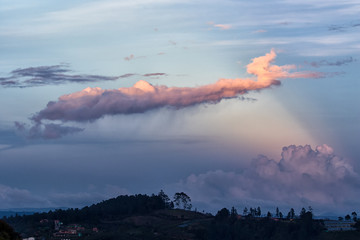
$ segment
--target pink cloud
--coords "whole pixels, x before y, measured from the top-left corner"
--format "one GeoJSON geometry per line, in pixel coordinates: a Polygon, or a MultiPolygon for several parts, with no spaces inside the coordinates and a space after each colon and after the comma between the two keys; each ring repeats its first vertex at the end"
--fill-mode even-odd
{"type": "Polygon", "coordinates": [[[124,58],[124,60],[129,61],[133,59],[134,59],[134,55],[132,54],[124,58]]]}
{"type": "Polygon", "coordinates": [[[203,202],[222,202],[229,199],[233,204],[240,201],[251,202],[255,204],[263,203],[267,203],[271,206],[288,205],[300,207],[312,205],[317,208],[322,208],[327,207],[330,209],[336,206],[346,205],[346,202],[350,199],[359,199],[360,196],[358,190],[359,173],[355,172],[350,161],[334,154],[333,149],[324,143],[313,150],[310,145],[300,146],[291,145],[283,148],[281,159],[277,160],[270,159],[264,155],[260,155],[252,160],[251,164],[238,171],[229,171],[217,170],[195,175],[194,173],[178,183],[179,189],[186,192],[191,195],[194,201],[203,202]]]}
{"type": "Polygon", "coordinates": [[[215,23],[211,21],[207,23],[209,25],[215,28],[219,28],[223,30],[227,30],[232,28],[233,27],[229,24],[215,24],[215,23]]]}
{"type": "Polygon", "coordinates": [[[263,33],[267,32],[267,30],[261,29],[255,31],[252,33],[263,33]]]}
{"type": "Polygon", "coordinates": [[[247,68],[248,73],[255,75],[258,80],[248,79],[221,79],[212,84],[196,87],[178,87],[154,86],[142,79],[132,87],[107,90],[99,88],[87,88],[79,92],[61,96],[58,101],[48,103],[47,107],[34,116],[33,119],[37,121],[45,120],[80,121],[89,121],[98,119],[106,115],[141,113],[156,108],[168,106],[180,108],[202,103],[216,103],[225,98],[234,98],[249,91],[263,89],[280,83],[278,79],[291,78],[296,78],[317,77],[316,73],[304,73],[296,72],[292,73],[288,72],[296,67],[292,65],[278,66],[272,64],[276,56],[275,50],[261,57],[254,58],[247,68]]]}
{"type": "MultiPolygon", "coordinates": [[[[78,122],[89,121],[93,121],[107,115],[142,113],[154,109],[164,107],[184,108],[185,107],[203,103],[217,103],[223,99],[231,98],[235,98],[250,91],[263,89],[271,86],[280,84],[280,79],[289,78],[298,78],[317,77],[318,73],[294,72],[289,72],[297,67],[290,65],[278,66],[273,64],[276,54],[274,50],[270,50],[272,51],[264,56],[253,58],[251,63],[247,65],[247,73],[255,75],[255,79],[250,78],[244,79],[239,78],[235,79],[221,79],[214,83],[197,87],[178,87],[154,86],[143,80],[138,81],[134,86],[126,88],[121,88],[109,90],[98,88],[87,88],[81,91],[59,97],[58,101],[53,101],[48,103],[45,109],[34,115],[32,119],[37,125],[44,120],[76,121],[78,122]]],[[[57,130],[70,131],[63,126],[57,130]]],[[[51,130],[56,128],[51,126],[51,130]]]]}
{"type": "Polygon", "coordinates": [[[228,24],[214,24],[213,26],[217,28],[219,28],[223,30],[227,30],[231,28],[232,26],[228,24]]]}

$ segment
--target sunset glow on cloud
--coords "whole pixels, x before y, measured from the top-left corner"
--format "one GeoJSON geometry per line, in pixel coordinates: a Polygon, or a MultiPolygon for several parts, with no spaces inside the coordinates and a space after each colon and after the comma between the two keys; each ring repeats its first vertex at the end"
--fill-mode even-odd
{"type": "Polygon", "coordinates": [[[330,208],[338,204],[345,204],[349,199],[353,199],[357,188],[357,182],[359,178],[359,174],[354,171],[352,164],[348,160],[334,154],[332,148],[325,144],[318,146],[313,150],[310,145],[300,146],[291,145],[283,148],[280,160],[273,160],[264,155],[260,155],[252,160],[246,171],[224,171],[220,170],[212,171],[196,175],[194,173],[179,183],[180,189],[185,189],[193,195],[199,198],[205,196],[213,201],[224,198],[234,201],[266,202],[276,205],[278,201],[284,201],[290,205],[294,205],[305,204],[317,207],[324,204],[330,208]]]}
{"type": "MultiPolygon", "coordinates": [[[[260,90],[271,86],[280,84],[280,79],[293,78],[313,78],[320,77],[321,73],[311,72],[289,72],[297,67],[293,65],[278,66],[273,64],[276,57],[275,51],[271,49],[271,52],[263,56],[252,59],[251,63],[247,65],[247,72],[257,77],[254,79],[220,79],[216,83],[197,87],[178,87],[154,86],[143,80],[138,81],[133,87],[109,90],[105,90],[100,88],[87,88],[79,92],[61,96],[57,102],[49,102],[46,108],[35,114],[32,118],[35,124],[30,130],[28,136],[50,138],[54,138],[59,137],[63,134],[67,134],[78,131],[81,129],[61,126],[55,127],[55,124],[40,126],[43,120],[77,121],[75,122],[93,121],[107,115],[126,114],[143,113],[150,110],[165,107],[172,107],[176,109],[203,103],[217,103],[223,99],[234,98],[253,90],[260,90]]],[[[17,128],[24,131],[25,125],[20,123],[16,123],[17,128]]]]}
{"type": "Polygon", "coordinates": [[[88,88],[76,93],[61,96],[57,102],[49,102],[46,108],[42,110],[31,119],[37,122],[44,120],[79,121],[92,121],[107,115],[141,113],[149,110],[167,106],[171,107],[180,108],[202,103],[216,103],[225,98],[234,98],[249,91],[267,88],[271,86],[280,84],[280,79],[291,78],[312,78],[321,76],[317,73],[306,73],[298,72],[290,73],[289,71],[297,68],[292,65],[278,66],[272,64],[276,56],[275,51],[273,50],[264,56],[255,58],[247,66],[248,73],[256,76],[257,80],[247,79],[221,79],[213,84],[196,87],[178,87],[154,86],[143,80],[138,81],[133,87],[110,90],[106,90],[99,88],[88,88]]]}

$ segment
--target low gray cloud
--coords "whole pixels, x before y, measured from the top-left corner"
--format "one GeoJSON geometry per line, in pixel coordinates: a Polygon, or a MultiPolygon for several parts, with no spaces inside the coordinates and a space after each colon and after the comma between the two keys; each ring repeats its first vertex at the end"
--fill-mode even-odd
{"type": "Polygon", "coordinates": [[[106,185],[101,188],[94,186],[90,189],[86,189],[85,191],[77,192],[56,192],[50,193],[40,196],[26,189],[11,187],[6,185],[0,184],[0,195],[1,209],[22,208],[40,208],[63,207],[83,207],[89,205],[121,195],[130,194],[129,190],[113,185],[106,185]]]}
{"type": "Polygon", "coordinates": [[[39,123],[35,124],[30,127],[23,123],[15,122],[15,126],[18,132],[27,138],[32,139],[55,139],[67,135],[83,131],[85,129],[81,128],[68,126],[64,126],[61,124],[50,123],[48,124],[43,124],[39,123]]]}
{"type": "Polygon", "coordinates": [[[349,64],[358,61],[354,58],[352,57],[348,57],[343,59],[334,61],[323,60],[311,62],[305,62],[305,64],[312,66],[317,68],[323,66],[340,66],[349,64]]]}
{"type": "Polygon", "coordinates": [[[333,149],[324,143],[313,150],[310,145],[300,146],[291,145],[283,148],[280,160],[274,160],[262,155],[252,160],[251,164],[245,168],[234,171],[215,170],[200,174],[193,174],[180,182],[177,187],[189,193],[196,201],[210,204],[224,201],[235,203],[246,203],[259,204],[263,203],[273,207],[281,205],[286,206],[300,207],[312,205],[320,211],[325,211],[337,207],[341,211],[341,207],[347,208],[347,201],[360,198],[359,175],[354,170],[350,161],[334,154],[333,149]],[[324,209],[326,205],[330,209],[324,209]]]}
{"type": "Polygon", "coordinates": [[[49,207],[49,202],[45,199],[41,197],[37,196],[33,194],[29,191],[25,189],[21,189],[8,186],[0,184],[0,201],[1,205],[0,207],[3,209],[12,208],[17,207],[15,208],[28,207],[49,207]]]}

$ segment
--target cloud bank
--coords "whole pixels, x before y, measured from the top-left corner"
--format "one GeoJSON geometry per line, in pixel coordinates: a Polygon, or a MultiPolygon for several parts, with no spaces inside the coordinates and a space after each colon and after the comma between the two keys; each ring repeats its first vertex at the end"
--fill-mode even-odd
{"type": "Polygon", "coordinates": [[[195,201],[204,202],[222,202],[227,199],[233,204],[238,203],[267,204],[271,207],[280,206],[306,207],[310,205],[320,210],[325,210],[324,205],[330,209],[335,206],[342,207],[346,207],[348,201],[352,201],[360,198],[359,191],[360,185],[358,184],[359,176],[354,170],[349,161],[334,154],[333,149],[324,143],[313,150],[310,145],[300,146],[291,145],[283,148],[280,160],[274,160],[262,155],[252,160],[251,164],[247,168],[237,171],[228,171],[218,170],[196,175],[191,175],[179,183],[179,188],[190,194],[195,201]]]}
{"type": "MultiPolygon", "coordinates": [[[[263,89],[271,86],[280,84],[280,79],[289,78],[312,78],[322,76],[318,73],[310,72],[289,72],[297,67],[290,65],[279,66],[272,64],[276,56],[275,50],[271,50],[271,52],[263,56],[252,59],[251,63],[247,65],[247,72],[256,76],[256,79],[221,79],[212,84],[196,87],[178,87],[154,86],[144,80],[140,80],[133,87],[107,90],[96,87],[94,88],[87,88],[81,91],[59,97],[58,101],[49,102],[45,108],[34,115],[31,119],[37,126],[44,121],[62,121],[87,122],[96,120],[108,115],[126,114],[143,113],[150,110],[165,107],[172,107],[177,109],[204,103],[217,103],[223,99],[235,98],[250,91],[263,89]]],[[[155,75],[164,75],[161,73],[155,73],[155,75]]]]}
{"type": "Polygon", "coordinates": [[[22,208],[34,208],[57,207],[82,207],[93,204],[97,202],[121,195],[130,194],[130,193],[127,189],[112,185],[106,185],[101,188],[94,186],[90,189],[86,189],[87,191],[73,193],[65,192],[54,192],[49,194],[45,196],[40,196],[26,189],[23,189],[0,184],[0,195],[1,209],[22,208]]]}

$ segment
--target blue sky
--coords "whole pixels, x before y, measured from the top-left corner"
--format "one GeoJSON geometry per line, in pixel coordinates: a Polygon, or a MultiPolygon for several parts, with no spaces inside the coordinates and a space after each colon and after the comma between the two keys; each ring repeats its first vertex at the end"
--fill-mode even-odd
{"type": "Polygon", "coordinates": [[[163,189],[170,195],[177,191],[186,191],[192,198],[196,207],[210,211],[225,206],[235,206],[241,209],[245,206],[260,205],[269,208],[279,206],[300,208],[311,204],[317,213],[354,211],[359,208],[358,182],[359,174],[360,111],[358,106],[360,43],[360,4],[356,1],[215,1],[158,0],[142,1],[20,1],[0,0],[0,141],[0,199],[4,208],[17,207],[61,206],[78,207],[121,194],[155,193],[163,189]],[[199,100],[183,105],[184,97],[176,98],[178,91],[194,99],[202,98],[203,86],[218,86],[218,79],[229,79],[228,84],[245,79],[256,81],[256,76],[247,72],[250,63],[273,52],[276,56],[267,63],[271,66],[292,66],[280,70],[268,85],[236,92],[229,97],[228,91],[215,100],[199,100]],[[101,88],[103,105],[96,111],[91,109],[87,116],[101,113],[99,117],[88,119],[82,110],[90,91],[95,91],[95,87],[101,88]],[[137,91],[133,85],[142,79],[151,85],[141,85],[144,91],[154,86],[157,92],[144,99],[135,94],[126,99],[118,100],[115,89],[137,91]],[[71,98],[63,110],[61,96],[82,91],[90,86],[89,91],[80,99],[71,98]],[[124,105],[129,111],[111,110],[111,104],[124,105]],[[164,99],[165,104],[147,108],[158,98],[164,99]],[[159,94],[161,86],[165,86],[169,94],[159,94]],[[51,100],[56,108],[49,116],[51,100]],[[71,118],[63,118],[56,114],[68,114],[71,118]],[[249,186],[256,186],[259,191],[255,193],[249,186]]]}

